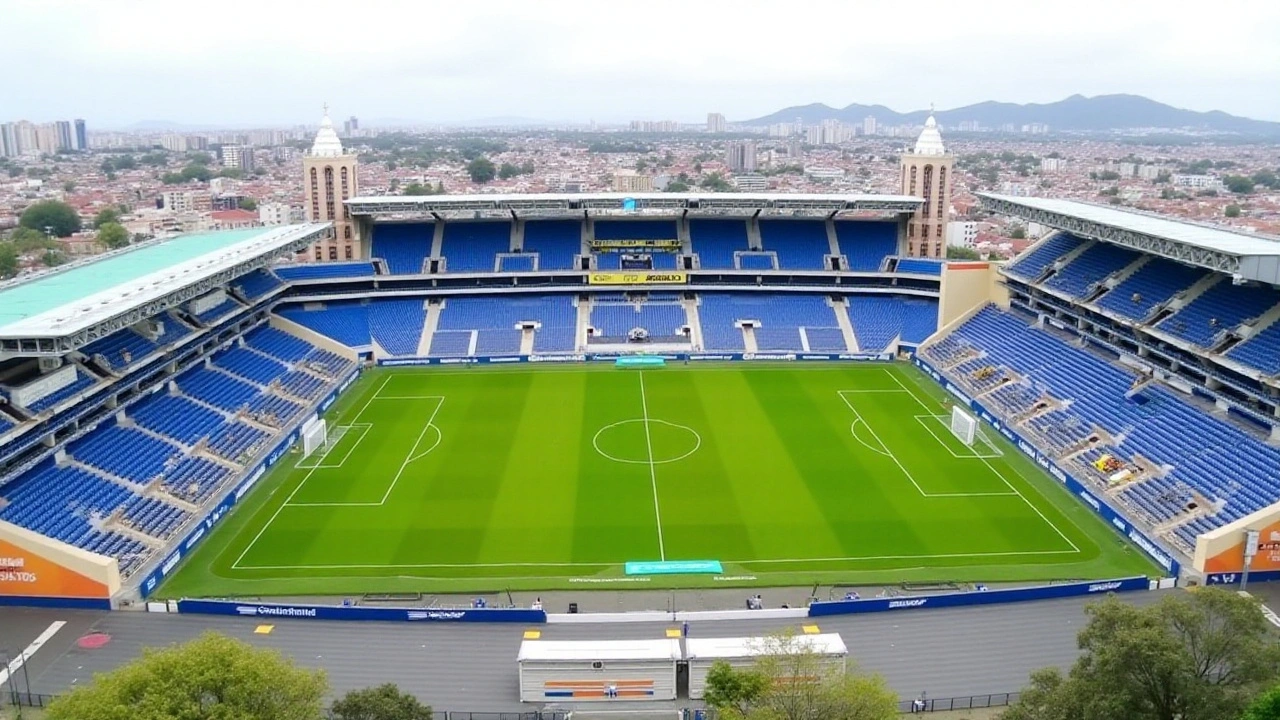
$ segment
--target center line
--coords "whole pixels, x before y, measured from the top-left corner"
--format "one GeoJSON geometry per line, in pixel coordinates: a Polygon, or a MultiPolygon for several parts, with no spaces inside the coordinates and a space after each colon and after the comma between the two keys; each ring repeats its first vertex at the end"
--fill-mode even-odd
{"type": "Polygon", "coordinates": [[[656,483],[656,471],[653,454],[647,409],[647,401],[645,395],[642,371],[638,371],[642,404],[642,415],[645,431],[652,490],[660,551],[660,559],[665,562],[665,551],[662,533],[658,494],[656,483]]]}

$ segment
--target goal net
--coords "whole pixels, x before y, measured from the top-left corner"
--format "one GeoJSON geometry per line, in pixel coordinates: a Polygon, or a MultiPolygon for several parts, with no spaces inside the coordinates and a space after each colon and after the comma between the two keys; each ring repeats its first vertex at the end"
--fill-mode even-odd
{"type": "Polygon", "coordinates": [[[953,406],[950,422],[950,431],[967,446],[973,446],[977,433],[977,419],[957,406],[953,406]]]}
{"type": "Polygon", "coordinates": [[[310,421],[303,426],[301,435],[302,439],[302,443],[303,457],[309,457],[318,449],[327,444],[327,425],[325,420],[317,418],[310,421]]]}

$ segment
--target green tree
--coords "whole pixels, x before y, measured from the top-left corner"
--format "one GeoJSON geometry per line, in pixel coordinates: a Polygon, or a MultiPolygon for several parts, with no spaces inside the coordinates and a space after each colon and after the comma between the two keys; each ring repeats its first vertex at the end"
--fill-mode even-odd
{"type": "Polygon", "coordinates": [[[1241,216],[1241,207],[1237,204],[1231,203],[1224,208],[1224,215],[1229,218],[1237,218],[1241,216]]]}
{"type": "Polygon", "coordinates": [[[1097,173],[1097,179],[1103,181],[1112,181],[1119,180],[1121,176],[1118,172],[1109,170],[1108,170],[1097,173]]]}
{"type": "Polygon", "coordinates": [[[113,163],[115,170],[130,170],[136,168],[136,162],[133,156],[126,154],[116,158],[113,163]]]}
{"type": "Polygon", "coordinates": [[[161,167],[167,164],[167,157],[166,153],[157,151],[145,154],[141,157],[140,161],[142,164],[154,167],[161,167]]]}
{"type": "Polygon", "coordinates": [[[665,190],[666,192],[679,193],[688,192],[690,188],[689,183],[679,180],[673,180],[666,185],[665,190]]]}
{"type": "Polygon", "coordinates": [[[706,701],[727,720],[896,720],[898,716],[898,699],[879,676],[867,676],[845,673],[833,667],[794,636],[779,635],[763,639],[762,653],[751,668],[735,669],[727,665],[712,668],[707,680],[706,701]]]}
{"type": "Polygon", "coordinates": [[[388,683],[380,686],[350,691],[334,703],[331,709],[331,715],[334,720],[432,720],[433,715],[431,707],[422,704],[415,696],[403,692],[394,684],[388,683]]]}
{"type": "Polygon", "coordinates": [[[1026,228],[1020,225],[1012,227],[1009,236],[1012,239],[1026,239],[1026,228]]]}
{"type": "Polygon", "coordinates": [[[700,186],[714,192],[724,192],[732,190],[732,186],[719,172],[714,172],[705,176],[700,182],[700,186]]]}
{"type": "Polygon", "coordinates": [[[8,242],[0,242],[0,279],[8,279],[14,277],[17,273],[19,266],[19,254],[13,244],[8,242]]]}
{"type": "Polygon", "coordinates": [[[500,167],[498,171],[498,177],[505,180],[516,176],[520,174],[520,168],[513,164],[504,162],[500,167]]]}
{"type": "Polygon", "coordinates": [[[1271,189],[1280,188],[1280,177],[1275,173],[1269,170],[1263,170],[1254,174],[1250,178],[1255,185],[1266,187],[1271,189]]]}
{"type": "Polygon", "coordinates": [[[57,249],[49,249],[44,252],[40,259],[41,263],[47,267],[51,268],[66,263],[67,259],[64,253],[57,249]]]}
{"type": "Polygon", "coordinates": [[[239,168],[223,168],[217,173],[218,177],[235,179],[239,179],[243,177],[243,171],[239,168]]]}
{"type": "Polygon", "coordinates": [[[51,234],[60,237],[67,237],[81,229],[81,220],[77,212],[71,206],[59,201],[49,200],[36,203],[28,207],[23,213],[20,219],[20,226],[43,232],[49,227],[51,234]]]}
{"type": "Polygon", "coordinates": [[[470,161],[466,167],[468,173],[472,182],[479,184],[487,183],[493,180],[496,173],[496,169],[492,161],[485,157],[481,156],[470,161]]]}
{"type": "Polygon", "coordinates": [[[64,192],[69,193],[74,192],[77,186],[74,181],[68,180],[63,183],[62,187],[64,192]]]}
{"type": "Polygon", "coordinates": [[[1231,175],[1227,175],[1222,178],[1223,185],[1231,192],[1238,194],[1247,194],[1253,192],[1255,185],[1254,181],[1250,178],[1245,176],[1231,175]]]}
{"type": "Polygon", "coordinates": [[[322,717],[322,700],[328,687],[323,672],[300,669],[274,651],[257,649],[240,641],[210,631],[190,642],[161,649],[145,649],[142,658],[110,672],[96,675],[92,682],[55,699],[46,712],[47,720],[170,720],[177,717],[186,720],[315,720],[322,717]]]}
{"type": "Polygon", "coordinates": [[[1280,645],[1275,643],[1257,600],[1217,588],[1202,588],[1196,592],[1168,596],[1156,606],[1136,607],[1112,598],[1088,607],[1088,622],[1077,638],[1081,655],[1065,677],[1054,678],[1056,671],[1043,671],[1034,676],[1032,686],[1013,708],[1002,715],[1003,720],[1039,720],[1124,718],[1128,720],[1236,720],[1258,692],[1280,678],[1280,645]]]}
{"type": "Polygon", "coordinates": [[[118,223],[120,219],[120,213],[119,209],[112,207],[101,209],[95,216],[93,223],[93,228],[100,228],[104,225],[110,223],[118,223]]]}
{"type": "Polygon", "coordinates": [[[408,196],[423,196],[432,194],[431,188],[418,182],[412,182],[405,186],[401,194],[408,196]]]}
{"type": "Polygon", "coordinates": [[[434,194],[441,195],[445,194],[445,187],[442,180],[439,180],[436,185],[434,194]]]}
{"type": "Polygon", "coordinates": [[[946,252],[947,259],[964,260],[981,260],[981,254],[975,249],[959,246],[948,246],[946,252]]]}
{"type": "Polygon", "coordinates": [[[41,230],[39,231],[24,227],[16,228],[10,238],[16,251],[21,254],[41,249],[50,249],[58,246],[41,230]]]}
{"type": "Polygon", "coordinates": [[[187,156],[188,164],[201,165],[207,165],[213,161],[213,158],[210,154],[202,152],[198,152],[187,156]]]}
{"type": "Polygon", "coordinates": [[[116,249],[124,247],[128,245],[130,241],[130,236],[128,232],[124,227],[117,223],[112,222],[102,225],[98,230],[97,241],[106,248],[111,249],[116,249]]]}
{"type": "Polygon", "coordinates": [[[251,197],[241,197],[238,203],[240,209],[248,211],[256,211],[258,207],[257,201],[251,197]]]}
{"type": "Polygon", "coordinates": [[[202,182],[206,182],[212,177],[212,173],[206,164],[191,164],[183,168],[180,174],[183,181],[197,180],[202,182]]]}
{"type": "Polygon", "coordinates": [[[1280,687],[1274,687],[1256,698],[1240,718],[1240,720],[1280,720],[1280,687]]]}

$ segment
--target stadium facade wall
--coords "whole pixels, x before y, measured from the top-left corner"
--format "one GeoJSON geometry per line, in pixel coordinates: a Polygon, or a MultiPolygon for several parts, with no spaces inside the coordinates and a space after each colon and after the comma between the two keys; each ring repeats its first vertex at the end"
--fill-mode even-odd
{"type": "Polygon", "coordinates": [[[985,422],[1007,439],[1039,466],[1064,485],[1068,491],[1105,520],[1115,530],[1126,537],[1138,547],[1170,576],[1176,577],[1180,570],[1180,565],[1171,552],[1164,549],[1115,509],[1103,498],[1097,496],[1065,470],[1056,464],[1052,458],[1040,452],[1035,445],[1007,426],[995,415],[954,385],[930,364],[916,355],[911,358],[914,363],[985,422]]]}
{"type": "Polygon", "coordinates": [[[1152,581],[1146,577],[1136,576],[1129,578],[999,590],[962,592],[923,596],[876,598],[811,603],[809,607],[809,617],[818,617],[834,615],[992,604],[1010,603],[1111,593],[1152,590],[1152,581]]]}
{"type": "Polygon", "coordinates": [[[998,281],[1000,277],[993,262],[949,262],[944,265],[939,293],[938,328],[944,328],[956,321],[969,315],[976,308],[980,308],[989,302],[997,302],[998,294],[1003,292],[1006,298],[1003,304],[1007,305],[1007,291],[998,281]]]}
{"type": "Polygon", "coordinates": [[[440,622],[503,622],[533,624],[546,623],[546,611],[520,608],[449,609],[433,608],[400,608],[263,603],[185,599],[177,601],[177,612],[183,614],[228,615],[246,617],[327,620],[440,622]]]}
{"type": "Polygon", "coordinates": [[[118,560],[81,549],[0,520],[0,605],[27,605],[51,607],[110,608],[110,597],[121,588],[118,560]]]}
{"type": "Polygon", "coordinates": [[[319,404],[314,412],[309,414],[288,433],[281,437],[263,459],[253,466],[236,487],[211,508],[173,548],[163,561],[146,576],[138,586],[141,597],[146,598],[153,593],[161,581],[175,569],[183,558],[190,554],[211,529],[260,481],[267,471],[283,458],[291,447],[300,437],[300,427],[308,420],[324,413],[336,402],[337,398],[353,384],[360,374],[360,369],[356,368],[346,377],[319,404]]]}
{"type": "MultiPolygon", "coordinates": [[[[507,364],[514,363],[560,363],[615,362],[620,358],[635,355],[605,354],[565,354],[561,355],[510,355],[506,356],[385,358],[377,360],[377,365],[385,367],[441,365],[507,364]]],[[[663,359],[668,362],[693,361],[888,361],[893,360],[893,353],[866,354],[846,353],[793,353],[655,353],[650,356],[663,359]]]]}
{"type": "Polygon", "coordinates": [[[1258,536],[1250,566],[1249,579],[1262,581],[1280,579],[1280,503],[1276,503],[1198,537],[1193,562],[1194,569],[1204,574],[1205,584],[1235,584],[1241,582],[1244,566],[1244,559],[1248,530],[1258,530],[1258,536]]]}

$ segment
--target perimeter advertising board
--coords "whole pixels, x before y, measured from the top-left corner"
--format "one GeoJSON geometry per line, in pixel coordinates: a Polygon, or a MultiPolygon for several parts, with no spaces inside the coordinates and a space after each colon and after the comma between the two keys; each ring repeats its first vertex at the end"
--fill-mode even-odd
{"type": "Polygon", "coordinates": [[[0,604],[100,608],[110,608],[110,596],[119,588],[118,564],[115,559],[97,555],[48,538],[8,523],[0,522],[0,604]]]}

